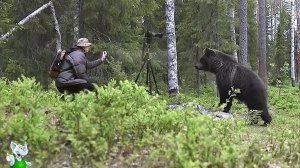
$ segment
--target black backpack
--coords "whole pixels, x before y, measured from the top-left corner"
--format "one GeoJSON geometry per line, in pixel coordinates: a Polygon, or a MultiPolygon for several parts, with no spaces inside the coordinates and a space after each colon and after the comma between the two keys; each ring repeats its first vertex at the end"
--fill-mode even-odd
{"type": "Polygon", "coordinates": [[[49,75],[52,79],[56,79],[58,76],[60,72],[61,67],[65,56],[66,54],[66,50],[59,50],[53,60],[48,73],[49,73],[49,75]]]}

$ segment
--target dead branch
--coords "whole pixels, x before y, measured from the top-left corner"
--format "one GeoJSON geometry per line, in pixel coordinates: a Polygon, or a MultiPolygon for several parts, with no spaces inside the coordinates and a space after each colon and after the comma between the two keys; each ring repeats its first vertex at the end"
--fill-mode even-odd
{"type": "Polygon", "coordinates": [[[11,29],[5,34],[0,37],[0,43],[8,39],[17,29],[17,27],[24,25],[27,22],[31,19],[33,18],[47,8],[50,7],[50,8],[54,22],[55,29],[57,33],[56,45],[57,51],[60,50],[61,50],[61,36],[59,28],[59,26],[55,13],[54,5],[53,5],[52,1],[49,1],[49,2],[45,4],[39,8],[23,19],[19,22],[17,24],[17,26],[16,26],[11,29]]]}

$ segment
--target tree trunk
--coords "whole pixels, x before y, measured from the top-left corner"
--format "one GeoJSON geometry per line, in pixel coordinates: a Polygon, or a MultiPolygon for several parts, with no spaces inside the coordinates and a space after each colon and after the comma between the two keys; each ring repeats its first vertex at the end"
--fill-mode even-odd
{"type": "Polygon", "coordinates": [[[271,2],[270,9],[270,27],[271,31],[270,40],[273,41],[275,40],[275,33],[276,35],[275,30],[275,24],[276,20],[274,1],[272,4],[271,2]]]}
{"type": "MultiPolygon", "coordinates": [[[[227,11],[228,9],[228,15],[230,18],[230,25],[229,29],[230,33],[230,37],[232,44],[236,46],[236,39],[235,26],[234,22],[235,18],[235,11],[233,3],[231,0],[227,0],[228,7],[227,11]]],[[[237,52],[237,51],[235,48],[232,52],[232,54],[237,61],[238,61],[237,52]]]]}
{"type": "Polygon", "coordinates": [[[80,1],[82,0],[74,0],[73,3],[74,7],[73,11],[74,10],[73,20],[74,26],[73,24],[74,28],[74,42],[75,42],[79,39],[80,33],[79,34],[80,30],[79,27],[80,27],[79,23],[80,13],[80,3],[81,5],[80,1]]]}
{"type": "MultiPolygon", "coordinates": [[[[201,94],[200,89],[201,88],[200,85],[201,85],[200,82],[200,71],[194,68],[196,81],[195,82],[195,87],[197,95],[197,97],[200,97],[200,92],[201,94]]],[[[198,59],[200,55],[200,48],[198,47],[196,48],[195,59],[193,60],[198,60],[198,59]]]]}
{"type": "Polygon", "coordinates": [[[8,32],[2,36],[1,35],[0,41],[1,41],[5,40],[17,30],[17,27],[23,25],[31,19],[40,13],[45,9],[49,7],[52,3],[51,1],[49,2],[46,4],[45,4],[39,8],[23,19],[19,22],[16,24],[19,26],[13,27],[13,28],[8,31],[10,32],[8,32]]]}
{"type": "Polygon", "coordinates": [[[167,43],[168,63],[168,81],[169,93],[172,94],[177,94],[179,90],[178,82],[177,63],[177,57],[176,44],[175,25],[174,12],[175,14],[175,7],[174,0],[165,0],[166,20],[166,33],[167,43]]]}
{"type": "Polygon", "coordinates": [[[54,26],[57,34],[56,43],[57,54],[62,48],[61,45],[61,36],[60,29],[56,15],[54,6],[52,2],[51,1],[50,8],[52,15],[52,17],[54,22],[54,26]]]}
{"type": "Polygon", "coordinates": [[[278,2],[276,0],[272,2],[270,2],[270,16],[269,14],[270,20],[270,40],[274,41],[276,36],[277,28],[278,19],[277,18],[278,15],[277,15],[279,11],[277,6],[278,2]]]}
{"type": "Polygon", "coordinates": [[[296,7],[297,11],[297,71],[298,81],[300,81],[300,0],[297,0],[297,9],[296,7]]]}
{"type": "Polygon", "coordinates": [[[267,88],[267,74],[266,57],[266,25],[265,8],[265,0],[259,0],[259,37],[259,71],[258,73],[261,78],[266,86],[267,88]]]}
{"type": "Polygon", "coordinates": [[[280,9],[278,10],[277,7],[278,4],[276,0],[274,3],[274,39],[275,41],[277,30],[278,25],[277,27],[278,20],[277,22],[278,19],[278,16],[280,16],[279,13],[280,9]]]}
{"type": "Polygon", "coordinates": [[[239,42],[240,48],[239,57],[238,59],[239,63],[246,66],[248,61],[247,60],[247,0],[240,0],[240,15],[239,32],[239,42]]]}
{"type": "Polygon", "coordinates": [[[294,53],[295,55],[294,44],[295,44],[294,41],[295,35],[294,37],[296,27],[295,22],[295,0],[291,0],[291,76],[292,86],[295,87],[295,57],[294,53]]]}

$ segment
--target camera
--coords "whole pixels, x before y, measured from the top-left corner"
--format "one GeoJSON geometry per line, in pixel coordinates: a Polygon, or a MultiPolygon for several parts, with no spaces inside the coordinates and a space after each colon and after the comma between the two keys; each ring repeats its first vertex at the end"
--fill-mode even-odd
{"type": "Polygon", "coordinates": [[[162,38],[163,37],[163,33],[159,33],[148,31],[145,33],[145,37],[150,38],[155,37],[162,38]]]}
{"type": "Polygon", "coordinates": [[[161,38],[163,37],[163,33],[159,33],[148,31],[146,31],[144,35],[146,39],[146,43],[150,44],[152,39],[152,37],[156,37],[161,38]]]}

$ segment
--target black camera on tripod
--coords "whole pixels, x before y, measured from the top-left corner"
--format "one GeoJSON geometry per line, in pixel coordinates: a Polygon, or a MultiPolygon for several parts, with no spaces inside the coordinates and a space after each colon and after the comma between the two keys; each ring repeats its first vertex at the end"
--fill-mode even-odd
{"type": "Polygon", "coordinates": [[[145,37],[150,38],[155,37],[162,38],[163,37],[163,33],[159,33],[148,31],[145,33],[145,37]]]}
{"type": "Polygon", "coordinates": [[[137,82],[142,71],[145,65],[146,65],[146,85],[148,85],[149,89],[148,91],[151,95],[152,93],[152,79],[154,83],[155,84],[156,92],[156,93],[160,94],[159,93],[156,80],[150,59],[151,59],[149,54],[150,46],[152,38],[152,37],[156,37],[161,38],[163,37],[163,33],[158,33],[152,32],[148,30],[144,33],[144,39],[142,51],[142,55],[144,62],[135,80],[135,82],[137,82]]]}
{"type": "Polygon", "coordinates": [[[162,38],[163,37],[163,33],[160,33],[152,32],[148,30],[149,31],[146,31],[144,35],[146,39],[146,43],[149,44],[151,43],[152,37],[162,38]]]}

